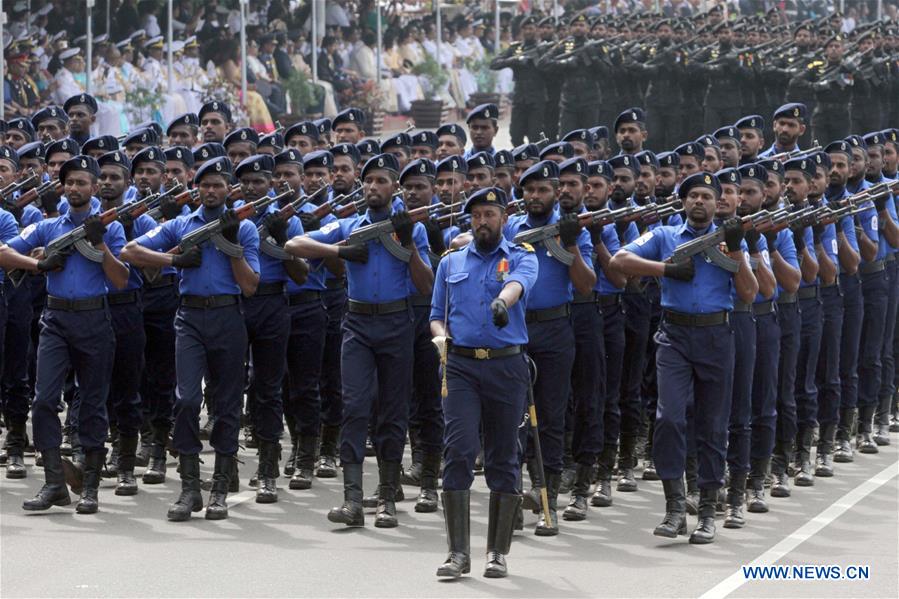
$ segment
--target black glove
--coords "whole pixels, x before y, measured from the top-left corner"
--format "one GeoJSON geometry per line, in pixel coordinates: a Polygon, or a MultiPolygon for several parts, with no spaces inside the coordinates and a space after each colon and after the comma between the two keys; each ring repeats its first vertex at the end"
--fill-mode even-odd
{"type": "Polygon", "coordinates": [[[501,329],[509,324],[509,316],[506,301],[498,297],[491,302],[490,308],[492,313],[494,326],[501,329]]]}
{"type": "Polygon", "coordinates": [[[825,232],[826,224],[818,223],[812,226],[814,244],[817,245],[821,244],[825,232]]]}
{"type": "Polygon", "coordinates": [[[429,219],[423,223],[427,234],[428,242],[432,252],[438,255],[442,255],[446,248],[445,246],[442,229],[437,221],[429,219]]]}
{"type": "Polygon", "coordinates": [[[238,234],[240,222],[236,214],[233,210],[229,209],[224,212],[220,218],[221,229],[220,231],[223,237],[228,241],[234,244],[238,244],[238,234]]]}
{"type": "Polygon", "coordinates": [[[566,248],[577,245],[577,239],[580,233],[581,229],[578,218],[575,214],[568,213],[561,216],[559,220],[559,230],[560,240],[562,247],[566,248]]]}
{"type": "Polygon", "coordinates": [[[664,270],[664,277],[686,282],[692,280],[695,274],[695,267],[692,258],[683,262],[677,263],[665,263],[664,270]]]}
{"type": "Polygon", "coordinates": [[[616,233],[618,234],[619,239],[623,241],[625,234],[629,227],[629,222],[617,221],[615,224],[616,233]]]}
{"type": "Polygon", "coordinates": [[[766,239],[769,254],[776,252],[777,250],[776,242],[778,234],[777,232],[769,231],[765,231],[764,235],[766,239]]]}
{"type": "Polygon", "coordinates": [[[793,239],[797,254],[801,253],[805,247],[805,240],[804,236],[805,226],[800,224],[794,224],[789,227],[793,235],[793,239]]]}
{"type": "Polygon", "coordinates": [[[304,230],[304,232],[308,232],[320,229],[320,221],[313,213],[309,212],[304,212],[299,214],[300,219],[304,230]]]}
{"type": "Polygon", "coordinates": [[[744,238],[745,240],[750,254],[754,254],[758,253],[758,243],[762,235],[754,228],[750,228],[745,234],[744,238]]]}
{"type": "Polygon", "coordinates": [[[52,214],[57,212],[60,199],[60,196],[53,191],[50,191],[41,195],[39,201],[42,210],[47,214],[52,214]]]}
{"type": "Polygon", "coordinates": [[[102,223],[98,215],[93,215],[86,218],[83,224],[86,240],[93,245],[97,245],[103,242],[103,237],[107,229],[102,223]]]}
{"type": "Polygon", "coordinates": [[[735,217],[727,220],[723,225],[726,246],[729,252],[741,251],[741,242],[744,237],[744,231],[742,227],[742,223],[740,219],[735,217]]]}
{"type": "Polygon", "coordinates": [[[405,247],[412,245],[413,239],[413,223],[407,212],[403,210],[395,213],[390,217],[394,230],[401,245],[405,247]]]}
{"type": "Polygon", "coordinates": [[[357,244],[357,245],[338,246],[338,258],[352,262],[367,263],[369,256],[367,244],[357,244]]]}
{"type": "Polygon", "coordinates": [[[874,203],[875,209],[878,213],[882,212],[886,209],[887,201],[889,197],[888,195],[880,195],[874,199],[874,203]]]}
{"type": "Polygon", "coordinates": [[[174,255],[172,261],[172,266],[179,268],[195,268],[200,266],[202,262],[202,250],[198,247],[195,246],[183,253],[174,255]]]}
{"type": "Polygon", "coordinates": [[[37,269],[41,272],[46,272],[56,270],[60,270],[64,267],[67,260],[67,255],[61,252],[57,252],[48,257],[43,258],[37,262],[37,269]]]}
{"type": "Polygon", "coordinates": [[[159,207],[163,217],[166,221],[176,219],[181,213],[181,208],[173,198],[169,196],[165,196],[160,201],[159,207]]]}
{"type": "Polygon", "coordinates": [[[279,245],[284,245],[288,239],[287,231],[288,225],[287,221],[277,213],[271,213],[264,218],[263,223],[269,233],[279,245]]]}

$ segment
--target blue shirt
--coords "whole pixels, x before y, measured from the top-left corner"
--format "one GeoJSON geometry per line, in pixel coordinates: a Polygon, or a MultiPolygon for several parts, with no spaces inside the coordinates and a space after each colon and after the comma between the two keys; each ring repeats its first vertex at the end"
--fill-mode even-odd
{"type": "MultiPolygon", "coordinates": [[[[527,301],[527,310],[537,310],[555,307],[573,301],[574,288],[570,278],[569,267],[552,257],[542,243],[535,245],[539,268],[539,283],[534,289],[527,301]]],[[[504,232],[510,242],[520,232],[559,222],[559,214],[554,210],[546,221],[535,221],[527,214],[510,217],[504,232]]],[[[577,241],[579,251],[586,264],[592,269],[593,245],[588,231],[581,229],[577,241]]]]}
{"type": "MultiPolygon", "coordinates": [[[[889,254],[899,252],[899,248],[893,247],[879,230],[880,239],[877,256],[877,260],[883,259],[889,254]]],[[[897,211],[896,204],[892,194],[886,203],[886,208],[893,222],[899,222],[897,218],[897,211]]],[[[869,182],[870,186],[873,186],[883,182],[889,182],[893,179],[888,179],[881,174],[878,181],[869,182]]],[[[878,223],[881,227],[884,224],[880,218],[878,223]]]]}
{"type": "MultiPolygon", "coordinates": [[[[14,216],[4,209],[0,208],[0,242],[4,243],[4,244],[8,242],[19,234],[19,228],[16,220],[14,216]]],[[[5,279],[5,271],[0,268],[0,283],[5,279]]]]}
{"type": "Polygon", "coordinates": [[[758,156],[758,160],[760,160],[779,154],[787,152],[793,152],[799,150],[798,142],[791,148],[779,148],[776,142],[771,145],[772,146],[762,152],[758,156]]]}
{"type": "MultiPolygon", "coordinates": [[[[107,284],[102,264],[90,261],[75,250],[68,258],[63,270],[47,272],[47,293],[52,296],[67,299],[78,299],[106,295],[110,289],[107,284]]],[[[87,216],[99,213],[99,202],[95,205],[92,200],[89,213],[70,213],[38,222],[27,227],[8,244],[21,254],[28,255],[34,248],[47,246],[50,242],[80,226],[87,216]]],[[[118,256],[125,243],[124,230],[119,222],[115,221],[108,225],[103,241],[113,255],[118,256]]]]}
{"type": "MultiPolygon", "coordinates": [[[[61,195],[57,207],[57,212],[61,215],[66,214],[69,210],[69,203],[67,198],[65,195],[61,195]]],[[[93,196],[90,201],[92,209],[99,208],[101,204],[99,199],[93,196]]]]}
{"type": "MultiPolygon", "coordinates": [[[[771,265],[770,254],[768,250],[767,240],[762,234],[756,244],[756,247],[758,251],[761,264],[759,264],[758,268],[766,268],[773,273],[773,269],[771,265]]],[[[774,299],[777,297],[777,290],[775,287],[774,295],[770,298],[766,298],[760,291],[756,296],[753,303],[760,303],[774,299]]]]}
{"type": "MultiPolygon", "coordinates": [[[[793,239],[792,232],[787,228],[778,232],[775,242],[775,249],[788,264],[795,269],[799,269],[798,257],[793,239]]],[[[781,293],[785,293],[784,288],[778,283],[776,293],[773,299],[777,299],[781,293]]]]}
{"type": "MultiPolygon", "coordinates": [[[[618,252],[621,246],[614,222],[603,226],[601,233],[601,238],[609,253],[613,255],[618,252]]],[[[623,293],[623,289],[615,286],[609,281],[603,269],[596,267],[597,282],[593,289],[602,295],[623,293]]]]}
{"type": "MultiPolygon", "coordinates": [[[[151,217],[145,213],[138,216],[134,221],[132,228],[132,238],[136,238],[149,232],[156,228],[159,224],[151,217]]],[[[143,284],[143,277],[139,268],[126,263],[129,268],[129,277],[126,287],[120,292],[132,291],[140,288],[143,284]]],[[[172,267],[166,267],[160,270],[160,274],[173,274],[177,271],[172,267]]],[[[120,291],[115,289],[113,292],[120,291]]],[[[107,282],[111,287],[111,283],[107,282]]]]}
{"type": "MultiPolygon", "coordinates": [[[[223,294],[236,295],[242,293],[234,277],[229,257],[216,248],[212,242],[205,242],[200,246],[202,254],[202,265],[197,268],[189,268],[180,270],[179,292],[183,295],[211,296],[223,294]]],[[[163,223],[135,240],[139,245],[157,251],[165,252],[178,245],[184,236],[214,220],[206,218],[205,207],[201,206],[187,216],[180,217],[163,223]]],[[[240,223],[238,234],[238,242],[243,248],[244,258],[254,272],[259,273],[259,236],[255,225],[247,219],[240,223]]]]}
{"type": "MultiPolygon", "coordinates": [[[[881,256],[881,246],[886,244],[880,244],[879,223],[876,210],[872,201],[866,201],[858,205],[867,208],[854,216],[856,222],[858,222],[866,236],[875,243],[878,243],[878,252],[875,261],[881,256]]],[[[854,194],[871,187],[871,184],[863,178],[860,183],[856,185],[847,184],[847,193],[854,194]]],[[[868,262],[864,257],[861,257],[861,264],[868,262]]]]}
{"type": "MultiPolygon", "coordinates": [[[[813,232],[811,227],[806,227],[802,229],[803,239],[808,256],[803,256],[802,259],[812,259],[817,265],[817,258],[814,246],[814,239],[813,232]]],[[[800,277],[800,288],[813,286],[817,286],[819,283],[819,279],[816,275],[814,282],[809,283],[805,281],[804,277],[800,277]]],[[[795,238],[796,233],[790,231],[795,238]]],[[[799,255],[797,252],[797,259],[799,259],[799,255]]]]}
{"type": "MultiPolygon", "coordinates": [[[[287,290],[288,294],[295,294],[304,291],[323,291],[327,288],[325,282],[327,278],[334,278],[334,275],[324,265],[323,259],[311,259],[307,261],[309,270],[306,281],[303,285],[298,285],[292,280],[288,278],[287,283],[287,290]]],[[[329,213],[320,220],[320,226],[324,226],[337,221],[337,217],[329,213]]],[[[300,207],[299,212],[304,213],[309,213],[314,211],[318,206],[310,203],[306,203],[300,207]]]]}
{"type": "Polygon", "coordinates": [[[472,147],[464,152],[463,157],[466,161],[467,160],[476,154],[483,151],[491,156],[494,156],[495,150],[493,146],[483,149],[472,147]]]}
{"type": "MultiPolygon", "coordinates": [[[[859,251],[858,241],[856,235],[854,221],[851,216],[846,216],[838,221],[839,229],[843,232],[846,239],[850,246],[855,252],[859,251]]],[[[827,204],[838,202],[850,195],[845,187],[839,188],[828,187],[825,193],[825,200],[827,204]]]]}
{"type": "MultiPolygon", "coordinates": [[[[260,283],[264,283],[285,282],[289,280],[283,261],[268,255],[260,249],[259,255],[260,271],[260,283]]],[[[291,216],[287,223],[287,233],[288,239],[303,234],[303,229],[299,218],[295,216],[291,216]]],[[[274,204],[269,204],[264,213],[256,216],[251,219],[257,227],[262,224],[263,220],[269,214],[278,212],[280,208],[274,204]]]]}
{"type": "Polygon", "coordinates": [[[497,247],[489,254],[481,254],[474,243],[445,255],[439,264],[435,278],[430,317],[431,321],[447,321],[449,334],[454,344],[465,347],[477,347],[498,348],[528,343],[528,334],[525,319],[525,308],[538,276],[538,261],[534,251],[501,239],[497,247]],[[519,301],[509,308],[509,324],[500,330],[493,323],[490,304],[499,294],[504,286],[513,281],[518,282],[523,287],[523,293],[519,301]],[[448,305],[449,311],[448,318],[445,311],[448,305]]]}
{"type": "MultiPolygon", "coordinates": [[[[705,260],[700,254],[692,257],[695,268],[695,277],[690,281],[679,281],[665,277],[661,278],[661,307],[679,312],[693,314],[728,311],[733,309],[734,286],[732,274],[705,260]]],[[[716,230],[714,223],[704,230],[696,230],[687,223],[677,226],[662,226],[647,232],[633,242],[626,245],[623,249],[648,260],[663,261],[670,257],[677,246],[716,230]]],[[[743,241],[744,252],[746,247],[743,241]]]]}
{"type": "MultiPolygon", "coordinates": [[[[391,255],[380,241],[376,239],[367,243],[369,254],[368,263],[346,262],[348,297],[356,301],[371,303],[387,303],[407,298],[410,294],[406,283],[409,272],[409,265],[391,255]]],[[[338,220],[308,234],[310,238],[322,243],[333,244],[345,240],[354,230],[387,219],[387,212],[375,213],[368,209],[365,213],[338,220]]],[[[426,230],[420,223],[415,223],[413,229],[413,242],[422,261],[430,267],[426,230]]]]}

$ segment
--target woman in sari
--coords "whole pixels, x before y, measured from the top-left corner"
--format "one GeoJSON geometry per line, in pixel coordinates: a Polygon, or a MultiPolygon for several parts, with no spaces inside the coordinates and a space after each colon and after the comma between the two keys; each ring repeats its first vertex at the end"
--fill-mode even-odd
{"type": "MultiPolygon", "coordinates": [[[[260,133],[272,133],[275,129],[273,119],[262,97],[248,81],[247,90],[247,96],[243,101],[248,117],[250,126],[260,133]]],[[[240,97],[241,83],[241,73],[239,53],[239,48],[236,40],[231,40],[224,54],[225,58],[224,62],[216,67],[219,75],[236,88],[236,95],[240,97]]],[[[248,71],[248,76],[252,73],[248,71]]]]}

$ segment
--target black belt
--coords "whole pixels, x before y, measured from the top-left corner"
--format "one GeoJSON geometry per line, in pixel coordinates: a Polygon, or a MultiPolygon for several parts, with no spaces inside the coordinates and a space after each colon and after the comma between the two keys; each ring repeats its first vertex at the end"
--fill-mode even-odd
{"type": "Polygon", "coordinates": [[[526,323],[549,321],[567,317],[570,315],[570,311],[569,304],[566,303],[556,307],[546,309],[532,310],[526,310],[526,323]]]}
{"type": "Polygon", "coordinates": [[[413,295],[409,297],[410,304],[414,307],[418,307],[431,306],[431,297],[424,295],[413,295]]]}
{"type": "Polygon", "coordinates": [[[746,303],[738,300],[734,301],[733,312],[748,313],[752,311],[752,304],[746,303]]]}
{"type": "Polygon", "coordinates": [[[130,291],[111,294],[108,295],[108,301],[109,305],[123,305],[136,303],[138,299],[137,291],[130,291]]]}
{"type": "Polygon", "coordinates": [[[456,346],[448,343],[447,351],[451,353],[479,360],[486,360],[507,357],[522,353],[522,347],[519,345],[510,346],[502,348],[475,348],[456,346]]]}
{"type": "Polygon", "coordinates": [[[177,283],[177,275],[173,274],[165,274],[167,275],[162,275],[153,281],[145,280],[143,284],[146,289],[153,289],[171,286],[177,283]]]}
{"type": "Polygon", "coordinates": [[[884,260],[875,260],[877,261],[863,263],[859,265],[859,273],[863,275],[872,274],[878,273],[884,271],[886,267],[884,260]]]}
{"type": "Polygon", "coordinates": [[[690,314],[677,312],[665,309],[663,312],[662,317],[665,322],[681,326],[698,327],[707,327],[729,323],[729,311],[722,311],[704,314],[690,314]]]}
{"type": "Polygon", "coordinates": [[[794,293],[782,292],[776,300],[778,304],[793,304],[797,302],[797,295],[798,294],[794,293]]]}
{"type": "Polygon", "coordinates": [[[372,303],[360,302],[352,299],[348,300],[347,308],[350,313],[370,315],[386,315],[401,312],[408,309],[409,305],[408,299],[403,299],[386,303],[372,303]]]}
{"type": "Polygon", "coordinates": [[[819,297],[819,289],[817,285],[811,286],[798,288],[797,296],[799,300],[815,299],[819,297]]]}
{"type": "Polygon", "coordinates": [[[630,280],[626,283],[625,288],[625,293],[632,294],[643,294],[645,287],[641,281],[638,279],[636,280],[630,280]]]}
{"type": "Polygon", "coordinates": [[[260,296],[283,295],[285,291],[286,285],[284,282],[273,282],[269,283],[262,283],[258,284],[255,294],[255,296],[260,296]]]}
{"type": "Polygon", "coordinates": [[[325,284],[326,288],[330,290],[337,289],[344,289],[344,280],[341,278],[330,278],[325,280],[325,284]]]}
{"type": "Polygon", "coordinates": [[[592,291],[587,294],[583,294],[575,293],[571,304],[585,304],[596,303],[598,300],[598,294],[592,291]]]}
{"type": "Polygon", "coordinates": [[[77,299],[68,299],[51,296],[47,297],[47,307],[50,309],[76,312],[102,309],[106,304],[107,296],[99,296],[77,299]]]}
{"type": "Polygon", "coordinates": [[[896,259],[897,254],[895,252],[891,253],[888,253],[885,258],[884,261],[886,263],[890,263],[896,261],[897,257],[896,259]]]}
{"type": "Polygon", "coordinates": [[[224,294],[219,295],[206,296],[190,295],[182,295],[180,299],[181,306],[191,308],[210,309],[236,305],[239,301],[239,295],[224,294]]]}
{"type": "Polygon", "coordinates": [[[621,304],[621,294],[609,294],[605,295],[598,295],[598,302],[602,308],[608,307],[617,306],[621,304]]]}
{"type": "Polygon", "coordinates": [[[773,301],[770,300],[762,302],[752,304],[752,311],[755,316],[761,316],[770,314],[774,313],[775,309],[775,305],[773,301]]]}
{"type": "Polygon", "coordinates": [[[321,293],[318,291],[302,291],[297,293],[291,294],[288,297],[288,304],[291,306],[297,305],[314,301],[320,301],[321,297],[321,293]]]}

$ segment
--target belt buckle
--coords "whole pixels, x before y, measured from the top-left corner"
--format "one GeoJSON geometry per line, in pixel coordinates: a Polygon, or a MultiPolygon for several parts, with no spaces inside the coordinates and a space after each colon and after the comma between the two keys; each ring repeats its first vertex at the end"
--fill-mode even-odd
{"type": "Polygon", "coordinates": [[[476,359],[481,360],[489,359],[490,355],[489,349],[483,348],[476,348],[474,353],[476,359]]]}

